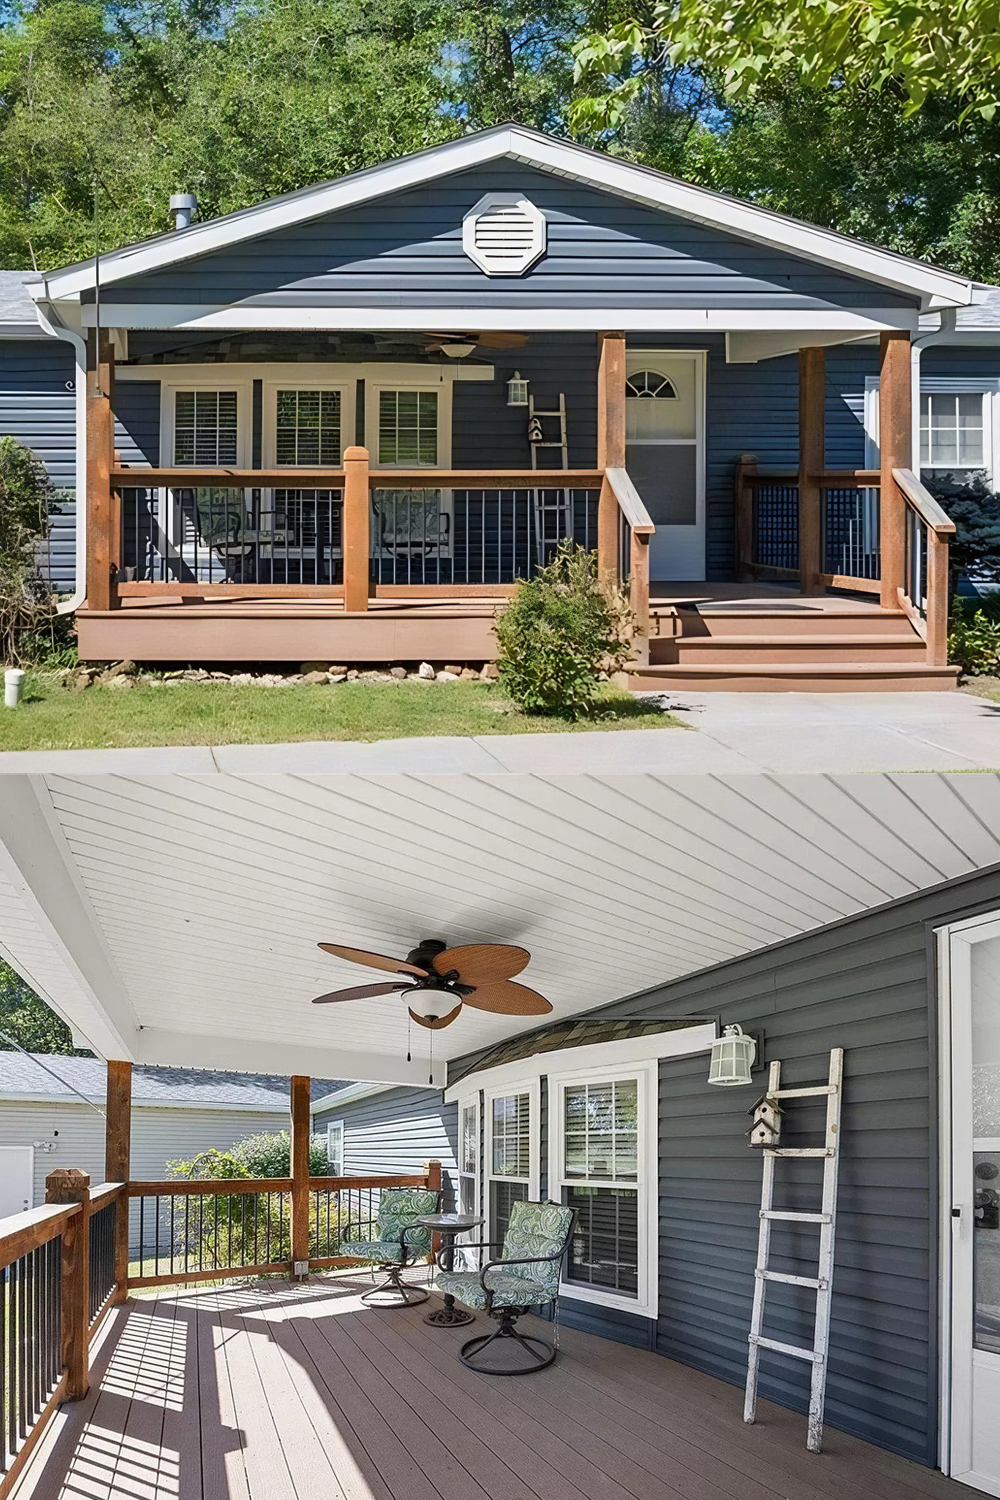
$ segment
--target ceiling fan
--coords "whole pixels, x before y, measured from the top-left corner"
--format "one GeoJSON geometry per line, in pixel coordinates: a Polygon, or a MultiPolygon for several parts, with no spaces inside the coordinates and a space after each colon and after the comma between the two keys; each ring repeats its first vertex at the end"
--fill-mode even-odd
{"type": "Polygon", "coordinates": [[[472,352],[467,346],[483,350],[488,349],[501,350],[519,348],[523,347],[527,341],[527,334],[514,331],[499,330],[495,331],[468,332],[462,331],[435,332],[429,336],[436,341],[428,344],[428,351],[447,353],[451,350],[461,349],[465,352],[472,352]]]}
{"type": "Polygon", "coordinates": [[[552,1011],[552,1005],[537,992],[512,980],[530,962],[530,954],[522,947],[500,944],[473,944],[450,948],[440,939],[424,939],[403,960],[388,957],[352,947],[322,942],[317,946],[333,956],[400,976],[385,982],[359,986],[325,994],[315,998],[312,1004],[325,1004],[401,993],[412,1020],[431,1030],[443,1029],[458,1017],[464,1004],[497,1014],[520,1016],[544,1015],[552,1011]]]}

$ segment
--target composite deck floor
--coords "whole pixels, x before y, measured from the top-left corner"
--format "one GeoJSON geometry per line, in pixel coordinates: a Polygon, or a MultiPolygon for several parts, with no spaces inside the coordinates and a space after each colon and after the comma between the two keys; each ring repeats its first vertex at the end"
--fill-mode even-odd
{"type": "Polygon", "coordinates": [[[293,1286],[278,1281],[137,1297],[109,1319],[97,1347],[94,1385],[86,1401],[63,1407],[25,1472],[16,1500],[578,1500],[844,1500],[967,1500],[970,1491],[936,1474],[828,1429],[826,1451],[818,1457],[805,1453],[803,1418],[765,1404],[755,1428],[743,1426],[741,1392],[656,1355],[563,1329],[561,1360],[547,1371],[512,1381],[470,1373],[455,1358],[465,1331],[433,1329],[421,1321],[428,1306],[402,1311],[367,1310],[357,1294],[367,1283],[341,1275],[293,1286]]]}

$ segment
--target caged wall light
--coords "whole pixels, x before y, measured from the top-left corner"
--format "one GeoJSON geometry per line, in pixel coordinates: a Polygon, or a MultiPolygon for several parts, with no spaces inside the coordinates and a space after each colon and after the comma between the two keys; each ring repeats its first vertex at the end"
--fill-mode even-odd
{"type": "Polygon", "coordinates": [[[738,1086],[750,1084],[752,1080],[752,1070],[757,1051],[757,1045],[753,1037],[745,1035],[738,1023],[725,1026],[721,1036],[712,1043],[708,1084],[722,1086],[738,1086]]]}
{"type": "Polygon", "coordinates": [[[514,374],[507,382],[507,406],[512,407],[525,407],[529,405],[528,395],[529,381],[521,376],[519,371],[515,370],[514,374]]]}

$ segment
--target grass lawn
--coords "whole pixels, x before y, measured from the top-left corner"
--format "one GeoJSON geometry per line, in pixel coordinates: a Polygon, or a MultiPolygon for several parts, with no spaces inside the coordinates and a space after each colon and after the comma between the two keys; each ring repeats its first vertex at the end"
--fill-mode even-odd
{"type": "Polygon", "coordinates": [[[0,708],[0,750],[32,750],[275,743],[332,740],[370,741],[421,736],[467,736],[684,726],[650,702],[608,686],[591,716],[577,722],[525,714],[514,708],[495,684],[464,682],[351,683],[273,687],[143,680],[129,691],[98,684],[78,694],[65,689],[55,676],[37,672],[27,678],[21,706],[12,710],[0,708]]]}

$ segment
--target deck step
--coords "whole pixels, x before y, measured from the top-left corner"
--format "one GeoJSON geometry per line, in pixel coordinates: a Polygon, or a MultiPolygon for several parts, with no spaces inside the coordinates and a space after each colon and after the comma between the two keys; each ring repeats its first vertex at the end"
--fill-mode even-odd
{"type": "Polygon", "coordinates": [[[745,634],[698,636],[682,635],[673,639],[654,638],[650,644],[651,663],[657,664],[675,661],[684,664],[706,663],[719,664],[767,664],[899,662],[905,660],[920,662],[926,658],[925,642],[908,626],[908,634],[897,636],[873,634],[745,634]]]}
{"type": "Polygon", "coordinates": [[[788,663],[747,662],[743,664],[681,663],[656,663],[630,668],[626,684],[631,691],[820,692],[916,691],[945,691],[956,687],[960,669],[954,666],[934,667],[922,662],[788,663]]]}
{"type": "Polygon", "coordinates": [[[675,634],[700,638],[741,635],[774,637],[803,634],[842,637],[850,634],[909,639],[915,632],[904,612],[868,608],[847,612],[814,609],[752,610],[740,608],[706,607],[698,609],[682,606],[672,610],[665,607],[661,613],[661,634],[675,634]],[[668,624],[672,617],[677,623],[672,631],[668,624]]]}

